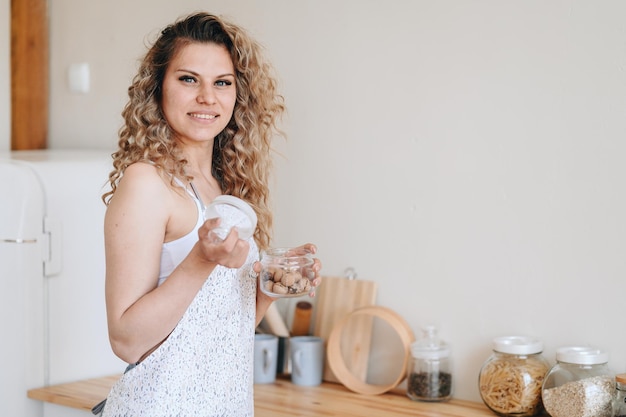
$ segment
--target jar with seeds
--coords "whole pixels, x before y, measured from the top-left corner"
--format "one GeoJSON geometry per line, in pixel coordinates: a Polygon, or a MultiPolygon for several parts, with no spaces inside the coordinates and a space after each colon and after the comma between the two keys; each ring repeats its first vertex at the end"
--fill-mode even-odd
{"type": "Polygon", "coordinates": [[[449,400],[452,395],[452,377],[450,359],[450,349],[447,343],[439,339],[436,328],[432,325],[424,328],[422,338],[411,344],[411,357],[408,366],[407,379],[408,383],[407,396],[413,400],[432,402],[436,402],[449,400]]]}
{"type": "Polygon", "coordinates": [[[615,379],[608,366],[608,353],[600,349],[587,346],[572,346],[557,349],[556,356],[556,363],[547,374],[544,380],[542,388],[542,397],[546,411],[553,417],[613,417],[613,402],[615,394],[615,379]]]}

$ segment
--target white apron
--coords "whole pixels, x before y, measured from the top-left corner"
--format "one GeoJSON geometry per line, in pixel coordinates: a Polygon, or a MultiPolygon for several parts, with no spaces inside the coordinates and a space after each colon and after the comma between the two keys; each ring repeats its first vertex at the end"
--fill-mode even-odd
{"type": "MultiPolygon", "coordinates": [[[[253,352],[256,305],[256,277],[251,271],[252,265],[259,257],[258,248],[251,237],[249,254],[245,265],[240,270],[218,266],[210,275],[171,334],[153,353],[127,372],[112,387],[104,407],[103,417],[179,416],[232,417],[252,417],[254,413],[253,400],[253,352]]],[[[197,240],[197,230],[203,222],[201,201],[192,195],[198,207],[199,217],[195,228],[191,233],[177,240],[163,245],[161,264],[161,277],[166,277],[187,255],[197,240]]]]}

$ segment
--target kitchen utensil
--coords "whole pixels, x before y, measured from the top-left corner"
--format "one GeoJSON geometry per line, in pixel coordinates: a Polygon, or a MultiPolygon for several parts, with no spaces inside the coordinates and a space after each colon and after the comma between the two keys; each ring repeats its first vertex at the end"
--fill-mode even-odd
{"type": "Polygon", "coordinates": [[[293,320],[291,330],[291,336],[302,336],[309,335],[312,312],[312,304],[307,301],[299,301],[296,305],[294,312],[293,320]]]}
{"type": "MultiPolygon", "coordinates": [[[[375,304],[377,291],[377,284],[372,281],[357,279],[353,269],[347,268],[344,277],[323,277],[322,283],[316,290],[315,321],[313,335],[321,337],[327,342],[331,332],[336,324],[354,310],[358,308],[375,304]]],[[[367,376],[367,370],[371,339],[373,318],[368,316],[358,316],[349,322],[343,331],[344,337],[341,346],[346,365],[359,380],[365,381],[367,376]]],[[[328,363],[328,358],[326,358],[323,376],[324,381],[339,382],[328,363]]]]}
{"type": "MultiPolygon", "coordinates": [[[[329,365],[340,382],[349,389],[357,393],[370,395],[381,394],[394,388],[405,379],[410,353],[410,345],[415,339],[411,328],[401,316],[389,308],[380,306],[367,306],[356,309],[346,316],[335,325],[328,339],[327,358],[329,365]],[[400,338],[403,350],[403,362],[393,383],[382,385],[370,384],[366,382],[366,378],[356,373],[347,366],[344,344],[345,331],[349,330],[349,326],[355,319],[366,318],[372,319],[377,318],[384,320],[400,338]]],[[[365,374],[366,376],[369,351],[365,358],[365,374]]]]}
{"type": "Polygon", "coordinates": [[[268,332],[277,336],[282,337],[290,337],[289,331],[275,303],[272,303],[268,309],[264,317],[264,324],[267,324],[268,332]]]}

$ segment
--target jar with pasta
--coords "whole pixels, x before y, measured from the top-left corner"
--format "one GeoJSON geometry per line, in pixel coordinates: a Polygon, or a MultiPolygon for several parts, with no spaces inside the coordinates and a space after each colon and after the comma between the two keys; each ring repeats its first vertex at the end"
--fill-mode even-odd
{"type": "Polygon", "coordinates": [[[560,347],[556,353],[556,363],[547,374],[543,383],[542,392],[543,403],[547,412],[553,417],[613,417],[613,403],[615,396],[615,376],[608,368],[608,353],[600,349],[587,346],[560,347]]]}
{"type": "Polygon", "coordinates": [[[541,392],[543,380],[549,368],[549,364],[542,355],[543,343],[535,338],[520,336],[497,337],[493,341],[493,351],[491,355],[483,365],[479,374],[479,389],[482,400],[489,409],[499,416],[515,416],[524,417],[540,415],[543,411],[541,392]]]}

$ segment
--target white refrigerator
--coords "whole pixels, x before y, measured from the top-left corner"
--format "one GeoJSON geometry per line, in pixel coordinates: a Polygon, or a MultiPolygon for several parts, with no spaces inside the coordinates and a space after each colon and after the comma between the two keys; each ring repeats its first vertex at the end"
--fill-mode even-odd
{"type": "Polygon", "coordinates": [[[107,186],[108,174],[112,167],[110,152],[77,150],[49,150],[0,153],[0,332],[0,415],[14,417],[50,417],[88,414],[28,399],[25,392],[31,388],[124,372],[125,364],[112,353],[108,340],[104,299],[104,260],[103,219],[105,207],[100,198],[107,186]]]}

